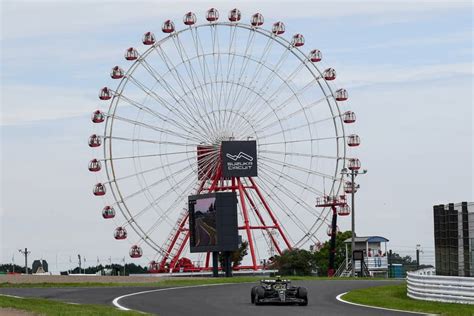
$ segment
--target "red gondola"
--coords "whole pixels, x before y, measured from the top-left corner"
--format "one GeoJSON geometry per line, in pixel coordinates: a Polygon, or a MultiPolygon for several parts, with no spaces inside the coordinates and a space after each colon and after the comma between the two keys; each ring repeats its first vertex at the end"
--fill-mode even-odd
{"type": "Polygon", "coordinates": [[[322,54],[320,50],[316,49],[315,49],[311,51],[309,55],[309,59],[313,62],[318,62],[322,60],[322,54]]]}
{"type": "Polygon", "coordinates": [[[195,24],[197,19],[196,20],[196,16],[193,12],[189,12],[185,14],[183,18],[183,23],[188,26],[193,25],[195,24]]]}
{"type": "Polygon", "coordinates": [[[332,68],[327,68],[323,73],[323,75],[324,79],[330,81],[336,79],[336,71],[332,68]]]}
{"type": "Polygon", "coordinates": [[[124,77],[124,70],[118,66],[116,66],[112,68],[110,75],[112,79],[120,79],[124,77]]]}
{"type": "Polygon", "coordinates": [[[304,36],[301,34],[295,34],[292,39],[292,45],[296,47],[299,47],[304,45],[305,41],[304,36]]]}
{"type": "Polygon", "coordinates": [[[361,166],[361,163],[359,159],[357,158],[351,158],[349,159],[348,168],[351,170],[359,170],[361,166]]]}
{"type": "Polygon", "coordinates": [[[144,45],[153,45],[155,42],[156,41],[155,36],[152,32],[146,32],[143,37],[142,41],[144,45]]]}
{"type": "Polygon", "coordinates": [[[102,100],[107,100],[111,99],[112,95],[112,93],[110,89],[106,87],[104,87],[100,90],[99,95],[99,99],[102,100]]]}
{"type": "Polygon", "coordinates": [[[350,215],[350,209],[349,205],[345,204],[345,205],[340,206],[337,211],[338,215],[341,216],[346,216],[350,215]]]}
{"type": "Polygon", "coordinates": [[[125,59],[130,61],[135,60],[138,58],[138,52],[135,48],[131,47],[126,50],[124,55],[125,59]]]}
{"type": "Polygon", "coordinates": [[[356,116],[354,112],[350,111],[346,111],[343,115],[343,122],[346,123],[354,123],[356,120],[356,116]]]}
{"type": "Polygon", "coordinates": [[[347,143],[349,147],[355,147],[360,145],[360,137],[357,135],[355,134],[353,134],[348,136],[347,143]]]}
{"type": "Polygon", "coordinates": [[[351,181],[346,181],[344,184],[344,189],[345,193],[352,194],[352,193],[356,193],[357,191],[356,185],[354,185],[354,188],[351,181]]]}
{"type": "Polygon", "coordinates": [[[208,10],[206,16],[207,21],[212,22],[213,22],[217,21],[219,17],[219,13],[217,9],[213,8],[212,8],[208,10]]]}
{"type": "Polygon", "coordinates": [[[114,238],[118,240],[122,240],[127,238],[127,232],[125,228],[121,227],[117,227],[114,232],[114,238]]]}
{"type": "Polygon", "coordinates": [[[91,117],[92,122],[95,123],[100,123],[104,122],[105,118],[104,114],[99,110],[95,110],[97,111],[94,111],[91,117]]]}
{"type": "Polygon", "coordinates": [[[141,247],[137,245],[133,245],[130,250],[129,253],[130,257],[133,258],[138,258],[142,257],[143,253],[143,252],[141,247]]]}
{"type": "Polygon", "coordinates": [[[162,31],[165,33],[170,33],[174,32],[175,28],[174,24],[171,20],[167,20],[163,23],[162,27],[162,31]]]}
{"type": "Polygon", "coordinates": [[[234,22],[240,21],[241,17],[241,12],[237,8],[233,8],[229,13],[228,17],[229,21],[234,22]]]}
{"type": "MultiPolygon", "coordinates": [[[[330,224],[327,229],[327,234],[328,236],[332,236],[332,227],[330,224]]],[[[339,232],[339,228],[340,227],[336,226],[336,236],[339,232]]]]}
{"type": "Polygon", "coordinates": [[[89,163],[88,169],[92,172],[97,172],[101,170],[101,163],[100,161],[96,159],[92,159],[89,163]]]}
{"type": "Polygon", "coordinates": [[[94,134],[90,136],[88,141],[89,147],[97,147],[101,146],[102,142],[101,137],[95,134],[94,134]]]}
{"type": "Polygon", "coordinates": [[[109,206],[105,206],[102,211],[102,215],[104,219],[110,219],[115,217],[115,211],[113,207],[109,206]]]}
{"type": "Polygon", "coordinates": [[[348,91],[342,88],[335,91],[335,99],[338,101],[346,101],[348,98],[348,91]]]}
{"type": "Polygon", "coordinates": [[[255,27],[263,25],[264,21],[264,19],[263,15],[259,13],[255,13],[251,18],[251,25],[255,27]]]}
{"type": "Polygon", "coordinates": [[[280,35],[284,33],[285,31],[285,26],[283,22],[277,22],[273,24],[272,29],[272,33],[276,35],[280,35]]]}
{"type": "Polygon", "coordinates": [[[106,191],[106,190],[105,186],[101,183],[97,183],[94,187],[93,190],[93,194],[96,196],[101,196],[105,195],[106,191]]]}

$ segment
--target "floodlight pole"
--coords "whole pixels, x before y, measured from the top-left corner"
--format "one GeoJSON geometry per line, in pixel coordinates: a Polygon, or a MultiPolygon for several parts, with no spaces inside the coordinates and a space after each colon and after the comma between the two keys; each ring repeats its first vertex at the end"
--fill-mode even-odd
{"type": "Polygon", "coordinates": [[[362,174],[366,174],[368,170],[359,171],[353,168],[349,171],[345,168],[340,172],[344,176],[349,176],[350,174],[351,180],[351,209],[352,207],[351,214],[351,230],[352,234],[351,239],[351,276],[355,278],[355,262],[353,254],[355,247],[355,195],[356,191],[360,186],[355,184],[355,179],[357,175],[362,174]]]}

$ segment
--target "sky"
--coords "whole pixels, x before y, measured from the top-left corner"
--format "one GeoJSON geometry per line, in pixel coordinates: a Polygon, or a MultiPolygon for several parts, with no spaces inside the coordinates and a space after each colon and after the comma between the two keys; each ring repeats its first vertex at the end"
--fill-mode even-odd
{"type": "MultiPolygon", "coordinates": [[[[346,88],[350,94],[350,109],[356,112],[358,120],[354,129],[363,140],[357,154],[368,173],[357,180],[361,187],[356,196],[356,230],[359,235],[382,235],[390,240],[388,247],[399,253],[414,256],[417,243],[423,250],[421,263],[434,263],[433,204],[473,201],[473,122],[472,3],[468,1],[281,1],[192,1],[1,1],[1,206],[0,263],[23,263],[18,249],[29,247],[32,259],[45,258],[55,271],[68,269],[76,263],[78,253],[87,259],[87,265],[125,259],[129,262],[127,246],[112,239],[113,223],[103,221],[98,211],[102,206],[90,193],[95,179],[85,168],[92,155],[86,141],[92,130],[90,115],[98,105],[97,95],[99,88],[110,83],[109,71],[114,64],[123,64],[123,50],[130,46],[140,47],[141,34],[152,29],[159,37],[162,20],[172,19],[180,29],[183,14],[191,10],[202,20],[206,10],[214,6],[225,16],[230,9],[238,7],[246,20],[255,12],[263,13],[268,28],[272,21],[283,20],[287,27],[287,37],[298,32],[305,35],[306,42],[324,52],[324,63],[338,70],[336,86],[346,88]]],[[[342,231],[350,228],[350,221],[340,222],[342,231]]]]}

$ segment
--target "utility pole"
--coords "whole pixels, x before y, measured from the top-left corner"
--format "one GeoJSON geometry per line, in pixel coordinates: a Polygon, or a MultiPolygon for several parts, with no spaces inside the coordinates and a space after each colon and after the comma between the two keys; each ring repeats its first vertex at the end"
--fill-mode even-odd
{"type": "Polygon", "coordinates": [[[416,261],[417,267],[416,267],[418,271],[420,264],[420,254],[421,246],[422,245],[418,244],[416,246],[416,261]]]}
{"type": "Polygon", "coordinates": [[[26,248],[24,250],[20,249],[19,248],[19,252],[23,254],[25,257],[25,273],[28,274],[28,256],[31,252],[26,248]]]}
{"type": "Polygon", "coordinates": [[[79,274],[81,274],[81,256],[82,255],[78,254],[78,258],[79,268],[79,274]]]}

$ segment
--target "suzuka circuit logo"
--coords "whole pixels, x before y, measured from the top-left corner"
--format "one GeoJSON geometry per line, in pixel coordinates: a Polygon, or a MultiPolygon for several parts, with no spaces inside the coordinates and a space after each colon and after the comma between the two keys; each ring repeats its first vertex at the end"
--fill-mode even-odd
{"type": "Polygon", "coordinates": [[[244,152],[240,152],[236,155],[232,155],[228,153],[227,152],[226,157],[232,160],[227,162],[227,169],[230,170],[238,170],[242,171],[249,170],[252,168],[254,158],[244,152]]]}
{"type": "Polygon", "coordinates": [[[237,155],[232,155],[228,153],[226,155],[228,158],[234,161],[236,161],[241,158],[243,158],[251,162],[253,161],[253,157],[243,152],[239,152],[239,154],[237,155]]]}

